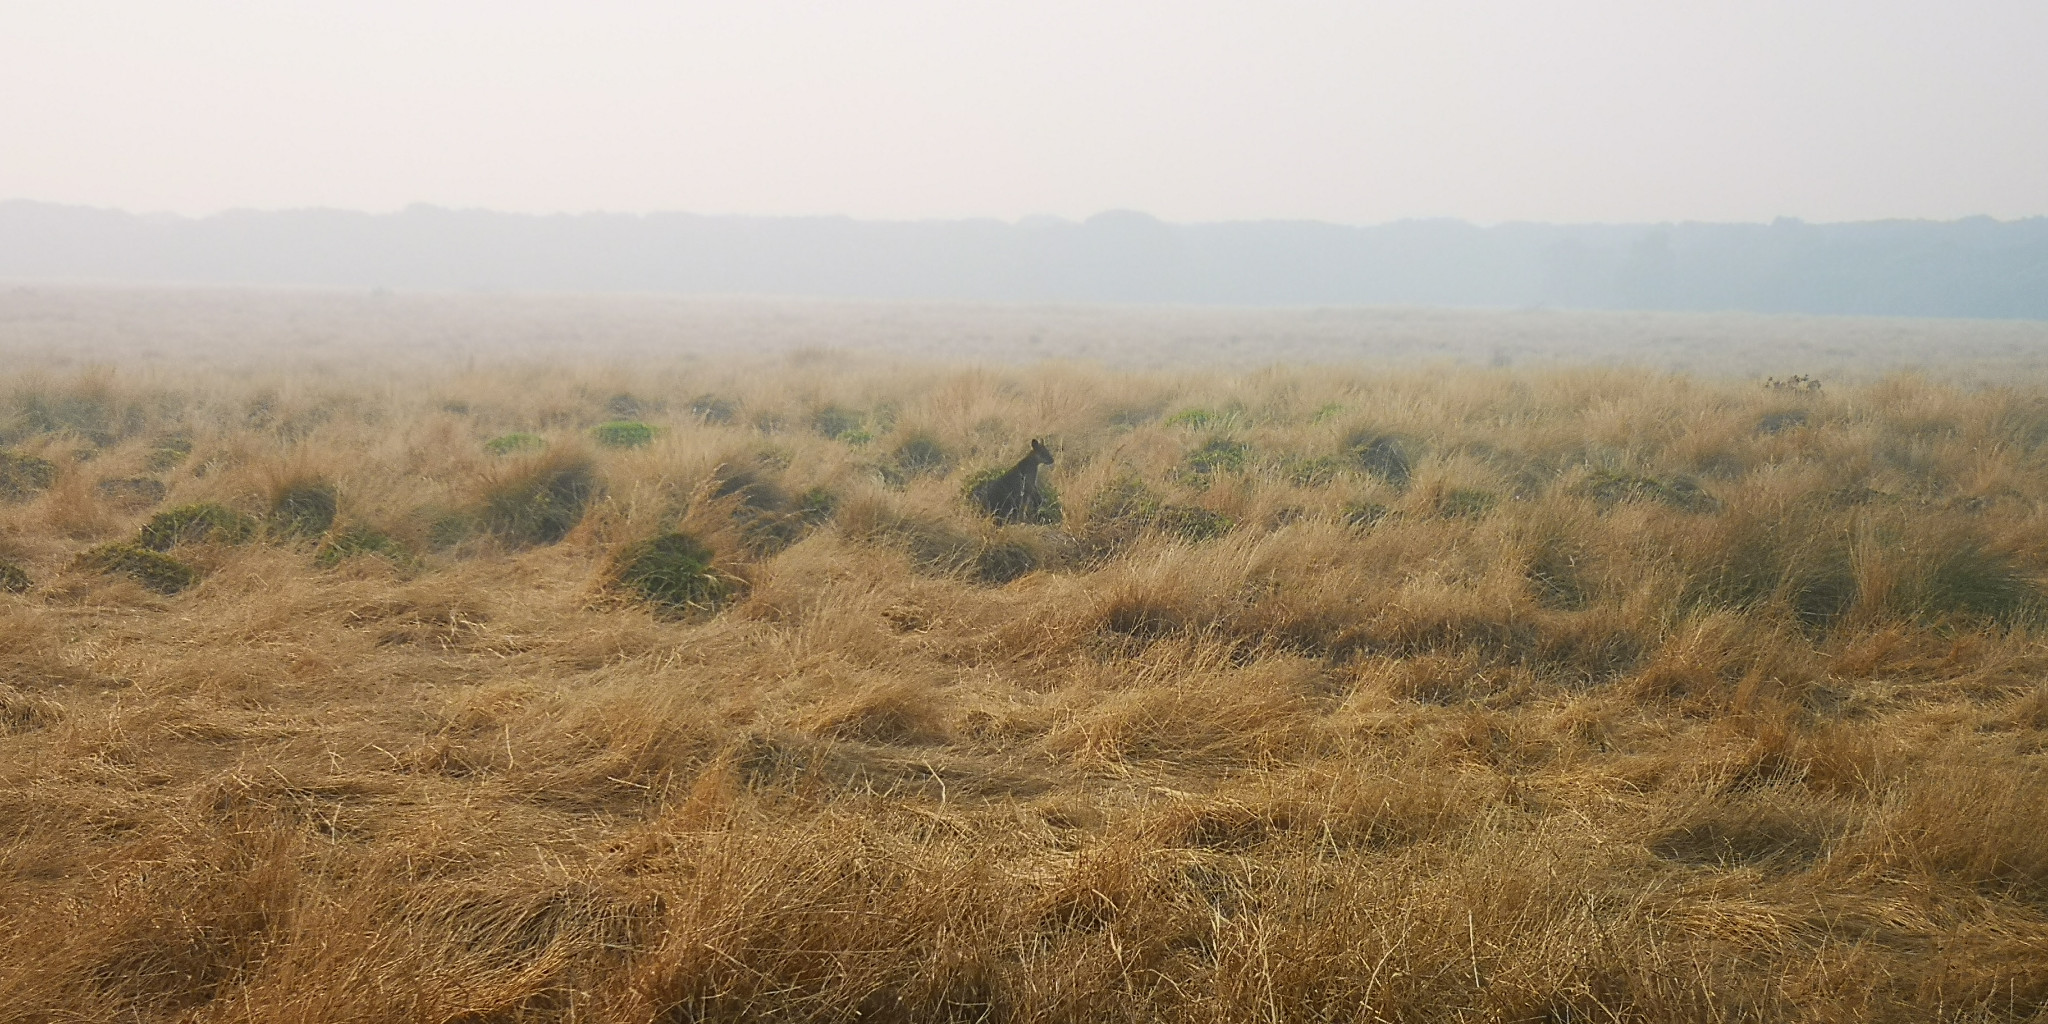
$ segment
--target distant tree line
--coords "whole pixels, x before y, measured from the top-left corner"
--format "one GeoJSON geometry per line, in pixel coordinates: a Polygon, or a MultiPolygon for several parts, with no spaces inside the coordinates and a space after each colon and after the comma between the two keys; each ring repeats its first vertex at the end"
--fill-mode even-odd
{"type": "Polygon", "coordinates": [[[1170,224],[1137,212],[1109,212],[1078,222],[1055,219],[881,222],[836,218],[709,217],[684,214],[537,216],[419,206],[386,215],[324,210],[228,213],[184,218],[27,202],[0,203],[0,280],[219,284],[453,290],[631,291],[697,294],[757,294],[894,299],[1291,305],[1367,304],[1784,312],[2048,319],[2048,219],[1739,224],[1577,225],[1511,224],[1483,227],[1446,219],[1359,227],[1300,221],[1170,224]]]}

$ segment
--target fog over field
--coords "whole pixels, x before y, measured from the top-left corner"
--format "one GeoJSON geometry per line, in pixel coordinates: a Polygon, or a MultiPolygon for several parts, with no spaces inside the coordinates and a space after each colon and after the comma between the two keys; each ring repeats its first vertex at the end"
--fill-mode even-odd
{"type": "Polygon", "coordinates": [[[0,280],[461,290],[781,295],[894,300],[1162,303],[1209,305],[1367,305],[1723,311],[2048,319],[2048,219],[1807,224],[1784,218],[1770,224],[1474,225],[1442,219],[1359,227],[1309,221],[1170,224],[1136,211],[1102,213],[1079,222],[1056,219],[919,221],[599,214],[547,217],[425,207],[378,215],[332,210],[230,212],[197,219],[17,202],[0,204],[0,280]]]}

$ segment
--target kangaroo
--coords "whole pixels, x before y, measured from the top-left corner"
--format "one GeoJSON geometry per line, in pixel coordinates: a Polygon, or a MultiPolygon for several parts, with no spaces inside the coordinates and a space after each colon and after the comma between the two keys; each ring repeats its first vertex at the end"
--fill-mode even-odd
{"type": "Polygon", "coordinates": [[[976,486],[972,492],[973,499],[983,510],[1000,522],[1008,524],[1036,519],[1044,499],[1037,477],[1038,467],[1053,465],[1054,457],[1041,441],[1033,438],[1029,452],[1012,468],[1001,475],[976,486]]]}

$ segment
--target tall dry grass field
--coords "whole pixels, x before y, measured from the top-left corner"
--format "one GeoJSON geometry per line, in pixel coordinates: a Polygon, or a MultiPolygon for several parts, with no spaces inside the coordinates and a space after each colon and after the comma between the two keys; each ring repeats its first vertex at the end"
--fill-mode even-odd
{"type": "Polygon", "coordinates": [[[2048,389],[1960,389],[1906,377],[1812,391],[1608,370],[1119,374],[1084,368],[949,369],[816,355],[735,362],[450,367],[386,376],[17,368],[0,398],[0,1019],[58,1021],[1335,1020],[2038,1020],[2048,1013],[2048,673],[2042,578],[2048,563],[2048,389]],[[1051,445],[1057,503],[1035,522],[997,525],[965,500],[971,480],[1016,461],[1034,436],[1051,445]]]}

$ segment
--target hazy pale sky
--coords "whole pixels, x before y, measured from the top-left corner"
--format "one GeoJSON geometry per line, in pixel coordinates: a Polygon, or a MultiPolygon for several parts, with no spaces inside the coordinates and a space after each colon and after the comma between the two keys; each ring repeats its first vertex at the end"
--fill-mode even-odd
{"type": "Polygon", "coordinates": [[[1824,0],[1264,3],[919,0],[546,3],[0,0],[0,196],[198,214],[236,207],[328,206],[385,211],[417,202],[535,212],[628,211],[850,215],[869,218],[1084,216],[1109,208],[1141,209],[1171,220],[1309,218],[1359,223],[1438,215],[1485,221],[1808,220],[2048,215],[2048,1],[1824,0]]]}

